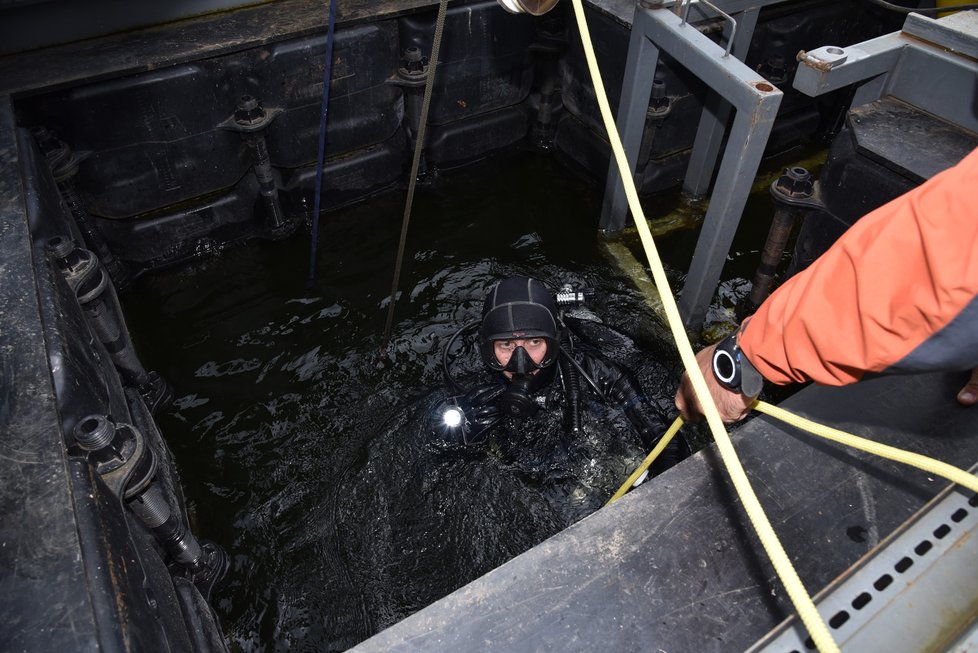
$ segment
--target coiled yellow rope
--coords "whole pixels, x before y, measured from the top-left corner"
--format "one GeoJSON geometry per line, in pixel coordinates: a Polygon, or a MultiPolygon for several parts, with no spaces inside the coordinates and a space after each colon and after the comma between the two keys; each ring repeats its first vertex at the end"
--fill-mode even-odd
{"type": "Polygon", "coordinates": [[[633,214],[643,247],[650,264],[653,278],[661,295],[669,324],[683,363],[689,374],[695,392],[705,410],[706,418],[722,458],[746,512],[793,604],[819,650],[825,653],[839,650],[784,550],[749,483],[709,392],[682,324],[678,309],[645,218],[607,98],[595,55],[581,0],[572,0],[575,14],[596,96],[615,159],[619,168],[629,206],[633,214]]]}

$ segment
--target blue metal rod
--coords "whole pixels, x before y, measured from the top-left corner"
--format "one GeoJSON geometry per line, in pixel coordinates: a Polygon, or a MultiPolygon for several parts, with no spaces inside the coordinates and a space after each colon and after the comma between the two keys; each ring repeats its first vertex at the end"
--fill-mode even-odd
{"type": "Polygon", "coordinates": [[[319,224],[321,200],[321,188],[324,164],[328,106],[333,52],[336,0],[329,0],[328,25],[324,65],[323,88],[319,133],[317,159],[312,226],[309,273],[306,286],[311,287],[315,280],[317,267],[317,256],[319,224]]]}

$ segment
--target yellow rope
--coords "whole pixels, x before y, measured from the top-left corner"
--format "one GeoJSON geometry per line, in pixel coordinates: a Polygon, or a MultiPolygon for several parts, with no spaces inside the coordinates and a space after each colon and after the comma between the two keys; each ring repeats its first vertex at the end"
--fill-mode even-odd
{"type": "Polygon", "coordinates": [[[644,215],[604,88],[584,14],[582,0],[572,0],[576,18],[594,89],[628,201],[657,287],[662,298],[669,325],[678,348],[681,359],[690,377],[695,393],[705,410],[706,418],[722,458],[747,514],[787,592],[818,649],[824,653],[840,651],[785,552],[749,483],[713,401],[681,322],[680,315],[644,215]]]}
{"type": "Polygon", "coordinates": [[[656,459],[678,432],[684,423],[682,417],[677,417],[676,419],[653,449],[634,472],[633,472],[619,489],[609,500],[605,505],[609,505],[625,494],[656,459]]]}
{"type": "Polygon", "coordinates": [[[876,442],[817,423],[792,413],[784,409],[759,400],[753,407],[758,411],[776,418],[786,423],[816,435],[881,457],[912,466],[941,477],[978,493],[978,477],[954,466],[929,457],[876,442]]]}

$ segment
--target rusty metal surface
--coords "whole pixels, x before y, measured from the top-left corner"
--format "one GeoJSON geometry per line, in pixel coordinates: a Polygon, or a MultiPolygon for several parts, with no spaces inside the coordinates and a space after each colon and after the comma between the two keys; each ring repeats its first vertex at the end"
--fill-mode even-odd
{"type": "MultiPolygon", "coordinates": [[[[143,72],[315,33],[326,29],[327,5],[324,0],[283,0],[276,2],[197,17],[168,24],[0,58],[0,94],[24,95],[71,86],[83,80],[89,82],[143,72]]],[[[434,0],[338,0],[337,22],[351,23],[392,17],[437,4],[434,0]]]]}

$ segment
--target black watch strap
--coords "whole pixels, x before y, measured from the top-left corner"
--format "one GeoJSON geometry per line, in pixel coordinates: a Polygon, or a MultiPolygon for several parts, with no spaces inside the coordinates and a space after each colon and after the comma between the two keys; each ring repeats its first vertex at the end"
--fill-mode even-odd
{"type": "Polygon", "coordinates": [[[743,355],[737,343],[738,330],[718,343],[713,355],[712,366],[714,376],[720,384],[731,390],[737,391],[749,397],[755,397],[759,395],[763,386],[763,378],[747,357],[743,355]]]}

